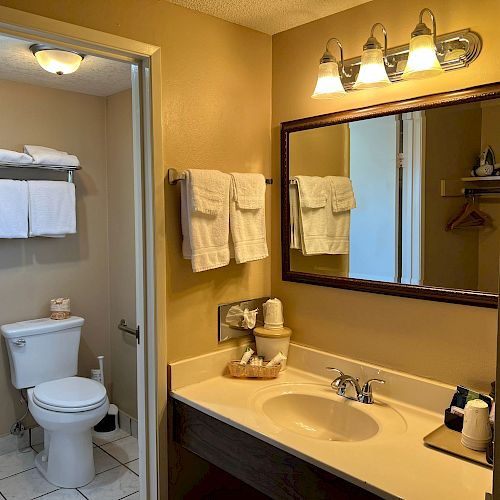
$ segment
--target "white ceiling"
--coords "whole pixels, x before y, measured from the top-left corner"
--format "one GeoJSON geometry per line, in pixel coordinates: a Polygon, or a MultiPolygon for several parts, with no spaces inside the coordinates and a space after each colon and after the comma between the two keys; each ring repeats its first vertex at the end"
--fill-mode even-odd
{"type": "Polygon", "coordinates": [[[109,96],[131,87],[131,72],[129,64],[109,60],[92,56],[86,56],[77,72],[67,75],[55,75],[42,69],[29,49],[33,42],[0,36],[0,79],[15,81],[98,96],[109,96]]]}
{"type": "Polygon", "coordinates": [[[172,3],[195,10],[272,35],[279,32],[325,17],[367,2],[372,0],[167,0],[172,3]]]}

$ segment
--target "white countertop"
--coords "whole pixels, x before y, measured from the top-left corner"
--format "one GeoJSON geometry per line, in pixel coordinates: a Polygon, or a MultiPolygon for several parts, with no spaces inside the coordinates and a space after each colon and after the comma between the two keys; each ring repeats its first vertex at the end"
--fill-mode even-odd
{"type": "MultiPolygon", "coordinates": [[[[491,492],[492,473],[490,469],[424,446],[422,438],[443,424],[442,413],[417,407],[393,398],[382,396],[374,388],[375,400],[387,404],[404,418],[407,427],[396,433],[380,433],[372,438],[357,442],[325,441],[306,437],[278,426],[262,412],[258,410],[255,402],[258,395],[263,389],[281,384],[293,384],[302,383],[319,384],[329,389],[330,379],[290,367],[275,380],[259,380],[235,379],[224,375],[206,376],[214,374],[217,363],[212,359],[209,372],[204,374],[204,380],[187,384],[186,373],[200,364],[207,367],[207,359],[198,358],[171,365],[172,381],[172,397],[217,419],[239,429],[321,468],[386,498],[423,499],[484,500],[486,490],[491,492]]],[[[378,369],[387,378],[398,379],[410,377],[420,390],[429,383],[429,394],[436,390],[441,399],[448,398],[449,387],[382,369],[378,369]]],[[[332,356],[296,346],[297,358],[301,355],[309,356],[308,351],[320,356],[332,356]]],[[[338,366],[344,358],[335,358],[333,366],[338,366]]],[[[218,360],[223,362],[224,355],[218,353],[218,360]]],[[[228,349],[227,358],[235,357],[228,349]]],[[[332,390],[332,398],[340,398],[332,390]]],[[[374,369],[369,364],[363,370],[374,369]]],[[[289,362],[293,363],[293,356],[289,355],[289,362]]]]}

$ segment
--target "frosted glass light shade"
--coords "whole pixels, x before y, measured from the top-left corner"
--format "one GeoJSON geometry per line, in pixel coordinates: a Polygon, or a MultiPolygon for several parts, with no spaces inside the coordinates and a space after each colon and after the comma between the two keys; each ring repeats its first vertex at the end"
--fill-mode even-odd
{"type": "Polygon", "coordinates": [[[76,53],[62,50],[50,49],[45,50],[39,50],[34,53],[35,57],[42,68],[49,72],[60,75],[74,73],[80,66],[82,60],[82,56],[76,53]]]}
{"type": "Polygon", "coordinates": [[[337,61],[323,62],[319,65],[318,78],[316,86],[312,96],[315,99],[332,99],[346,95],[346,92],[343,86],[339,74],[337,61]]]}
{"type": "Polygon", "coordinates": [[[389,80],[384,63],[382,48],[375,48],[373,49],[367,49],[363,50],[360,69],[355,83],[353,86],[354,89],[361,89],[383,87],[393,83],[389,80]]]}
{"type": "Polygon", "coordinates": [[[433,36],[424,34],[413,37],[410,40],[408,60],[402,76],[403,79],[417,79],[435,76],[439,75],[444,71],[440,64],[436,54],[436,48],[434,44],[433,36]]]}

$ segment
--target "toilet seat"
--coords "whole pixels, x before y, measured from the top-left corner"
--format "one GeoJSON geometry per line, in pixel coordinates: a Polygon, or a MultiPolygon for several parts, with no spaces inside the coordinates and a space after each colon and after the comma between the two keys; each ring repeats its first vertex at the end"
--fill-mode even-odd
{"type": "Polygon", "coordinates": [[[51,411],[67,413],[82,412],[92,410],[104,404],[107,400],[105,387],[97,381],[80,377],[67,377],[67,378],[44,382],[36,386],[33,391],[33,400],[36,405],[51,411]]]}

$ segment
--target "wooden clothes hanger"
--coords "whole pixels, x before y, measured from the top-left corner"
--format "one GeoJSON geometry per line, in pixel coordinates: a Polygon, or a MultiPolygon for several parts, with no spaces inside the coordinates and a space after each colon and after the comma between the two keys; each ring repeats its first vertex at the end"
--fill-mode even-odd
{"type": "Polygon", "coordinates": [[[446,227],[447,231],[464,228],[485,226],[491,224],[491,217],[477,207],[474,195],[472,197],[472,202],[469,198],[462,208],[460,212],[449,221],[446,227]]]}

